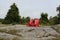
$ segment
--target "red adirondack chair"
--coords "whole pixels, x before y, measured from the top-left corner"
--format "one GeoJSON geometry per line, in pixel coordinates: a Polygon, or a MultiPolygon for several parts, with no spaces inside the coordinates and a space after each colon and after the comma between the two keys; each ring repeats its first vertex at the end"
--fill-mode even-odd
{"type": "Polygon", "coordinates": [[[34,24],[35,22],[35,26],[39,26],[39,19],[36,18],[34,24]]]}
{"type": "Polygon", "coordinates": [[[29,27],[39,27],[39,19],[35,18],[37,19],[32,20],[34,19],[30,19],[30,20],[26,25],[29,27]]]}

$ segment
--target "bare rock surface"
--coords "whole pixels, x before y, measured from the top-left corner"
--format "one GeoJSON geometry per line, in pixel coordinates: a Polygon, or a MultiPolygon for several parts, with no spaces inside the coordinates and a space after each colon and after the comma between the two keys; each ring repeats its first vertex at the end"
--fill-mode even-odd
{"type": "Polygon", "coordinates": [[[56,38],[55,35],[60,35],[60,33],[57,32],[57,31],[50,27],[27,27],[25,25],[14,25],[14,26],[8,26],[8,27],[0,27],[0,37],[6,38],[6,40],[9,39],[12,40],[12,38],[16,37],[21,38],[21,40],[51,40],[55,38],[56,38]],[[5,32],[4,31],[1,31],[1,30],[6,30],[5,32]],[[12,32],[10,30],[12,30],[12,32]],[[15,32],[14,34],[13,32],[15,32]],[[14,31],[14,30],[16,30],[14,31]],[[17,32],[17,31],[19,31],[17,32]],[[16,31],[16,32],[15,31],[16,31]],[[13,33],[13,34],[12,33],[13,33]],[[20,36],[21,35],[21,36],[20,36]]]}

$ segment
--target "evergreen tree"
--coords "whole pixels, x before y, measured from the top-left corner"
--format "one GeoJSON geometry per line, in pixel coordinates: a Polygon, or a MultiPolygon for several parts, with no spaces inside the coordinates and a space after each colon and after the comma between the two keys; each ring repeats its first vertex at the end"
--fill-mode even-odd
{"type": "Polygon", "coordinates": [[[25,24],[25,19],[26,18],[22,17],[21,22],[21,24],[25,24]]]}
{"type": "Polygon", "coordinates": [[[41,14],[40,23],[45,24],[48,22],[48,14],[47,13],[43,13],[41,14]]]}
{"type": "Polygon", "coordinates": [[[26,17],[26,22],[29,22],[30,21],[30,17],[26,17]]]}
{"type": "Polygon", "coordinates": [[[57,11],[59,12],[57,16],[58,16],[58,20],[57,18],[58,24],[60,24],[60,4],[58,8],[57,6],[57,11]]]}
{"type": "Polygon", "coordinates": [[[12,23],[19,23],[20,21],[19,10],[15,4],[14,2],[13,5],[11,5],[9,10],[4,20],[7,22],[12,23]]]}

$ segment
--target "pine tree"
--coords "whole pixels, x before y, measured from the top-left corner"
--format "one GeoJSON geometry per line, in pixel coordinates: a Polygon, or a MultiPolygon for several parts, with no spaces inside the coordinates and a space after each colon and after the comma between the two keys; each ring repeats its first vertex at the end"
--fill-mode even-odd
{"type": "Polygon", "coordinates": [[[60,24],[60,4],[58,8],[57,6],[57,11],[59,12],[57,16],[58,16],[58,20],[57,18],[58,24],[60,24]]]}
{"type": "Polygon", "coordinates": [[[43,24],[47,24],[48,22],[48,14],[47,13],[43,13],[41,14],[40,23],[43,24]]]}
{"type": "Polygon", "coordinates": [[[20,21],[19,10],[15,4],[14,2],[13,5],[11,5],[9,10],[4,20],[7,22],[5,23],[19,23],[20,21]]]}

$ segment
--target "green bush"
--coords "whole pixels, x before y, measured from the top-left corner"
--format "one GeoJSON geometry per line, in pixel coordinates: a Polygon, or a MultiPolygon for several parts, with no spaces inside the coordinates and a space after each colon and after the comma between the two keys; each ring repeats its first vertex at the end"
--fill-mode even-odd
{"type": "Polygon", "coordinates": [[[0,19],[0,22],[4,21],[2,20],[4,19],[0,19]]]}
{"type": "Polygon", "coordinates": [[[12,23],[8,20],[4,20],[3,19],[2,24],[9,24],[12,23]]]}

